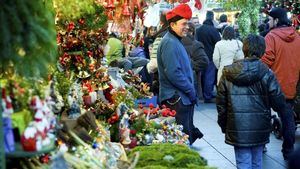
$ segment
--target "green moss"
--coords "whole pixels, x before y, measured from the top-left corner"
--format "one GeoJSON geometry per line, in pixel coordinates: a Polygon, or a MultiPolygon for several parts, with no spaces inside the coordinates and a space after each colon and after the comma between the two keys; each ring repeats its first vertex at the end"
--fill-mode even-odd
{"type": "Polygon", "coordinates": [[[149,169],[155,168],[162,169],[168,168],[189,169],[193,168],[197,169],[204,168],[209,168],[205,159],[200,156],[197,152],[188,148],[187,146],[183,145],[161,144],[154,144],[150,146],[139,146],[135,148],[129,153],[129,157],[132,157],[134,153],[138,151],[140,154],[139,160],[137,165],[136,168],[149,169]],[[170,160],[166,160],[166,156],[172,158],[167,158],[170,160]]]}

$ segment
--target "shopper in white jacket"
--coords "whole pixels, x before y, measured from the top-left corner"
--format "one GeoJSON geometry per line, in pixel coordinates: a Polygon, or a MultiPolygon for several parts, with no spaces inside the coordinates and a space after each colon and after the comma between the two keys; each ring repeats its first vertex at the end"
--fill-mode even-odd
{"type": "Polygon", "coordinates": [[[235,39],[235,32],[233,27],[229,26],[227,26],[224,30],[222,34],[222,40],[216,43],[214,50],[213,57],[213,61],[215,65],[218,70],[217,83],[219,83],[219,81],[222,75],[222,71],[225,65],[226,66],[231,64],[236,60],[243,59],[244,55],[242,50],[243,44],[240,40],[235,39]]]}

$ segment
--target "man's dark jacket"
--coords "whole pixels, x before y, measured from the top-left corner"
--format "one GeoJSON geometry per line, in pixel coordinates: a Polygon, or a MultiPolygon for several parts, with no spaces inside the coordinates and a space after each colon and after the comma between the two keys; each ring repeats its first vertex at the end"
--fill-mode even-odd
{"type": "Polygon", "coordinates": [[[187,52],[191,59],[192,65],[193,70],[196,72],[203,72],[206,68],[208,64],[209,61],[204,49],[204,45],[200,42],[194,39],[193,35],[188,34],[187,36],[182,38],[182,40],[181,40],[187,52]]]}
{"type": "Polygon", "coordinates": [[[202,43],[203,43],[205,51],[210,61],[212,61],[213,51],[214,53],[214,48],[216,43],[221,40],[221,37],[217,29],[213,26],[213,22],[210,20],[205,20],[202,26],[196,29],[196,35],[195,33],[196,40],[197,40],[202,43]]]}

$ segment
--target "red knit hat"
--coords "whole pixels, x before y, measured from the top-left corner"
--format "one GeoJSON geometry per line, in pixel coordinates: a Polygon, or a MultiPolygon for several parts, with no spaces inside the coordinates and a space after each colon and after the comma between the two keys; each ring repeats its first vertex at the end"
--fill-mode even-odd
{"type": "Polygon", "coordinates": [[[166,16],[167,20],[169,20],[175,17],[175,16],[179,16],[186,19],[191,19],[192,15],[192,11],[190,7],[186,4],[181,4],[177,6],[167,13],[166,16]]]}

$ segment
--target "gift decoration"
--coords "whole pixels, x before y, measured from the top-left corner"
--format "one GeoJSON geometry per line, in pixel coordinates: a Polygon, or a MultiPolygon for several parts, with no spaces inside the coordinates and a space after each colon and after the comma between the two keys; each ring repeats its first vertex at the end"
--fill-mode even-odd
{"type": "Polygon", "coordinates": [[[34,117],[34,121],[30,122],[29,126],[27,127],[21,137],[21,143],[23,147],[24,151],[38,151],[42,149],[43,147],[48,145],[51,143],[51,139],[53,139],[53,135],[49,134],[54,127],[56,123],[56,120],[48,105],[37,96],[35,96],[31,99],[30,103],[30,107],[34,112],[35,113],[34,117]]]}

